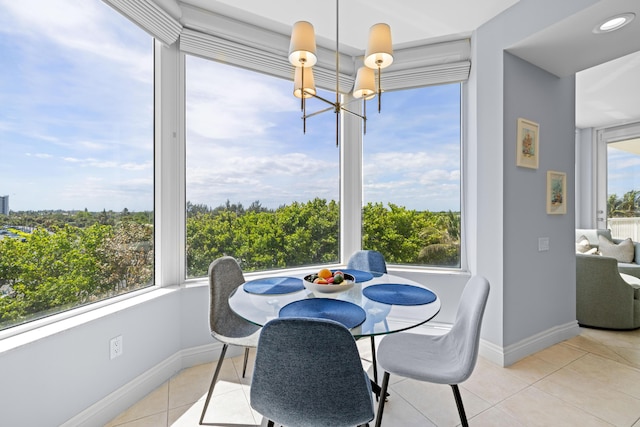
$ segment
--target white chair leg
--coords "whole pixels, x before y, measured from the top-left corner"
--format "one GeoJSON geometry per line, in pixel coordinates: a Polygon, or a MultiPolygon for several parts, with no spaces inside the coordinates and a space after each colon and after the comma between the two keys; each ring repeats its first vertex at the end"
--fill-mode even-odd
{"type": "Polygon", "coordinates": [[[203,423],[203,422],[214,388],[225,356],[228,346],[228,344],[224,344],[214,373],[204,405],[199,422],[199,425],[214,425],[212,424],[203,423]]]}

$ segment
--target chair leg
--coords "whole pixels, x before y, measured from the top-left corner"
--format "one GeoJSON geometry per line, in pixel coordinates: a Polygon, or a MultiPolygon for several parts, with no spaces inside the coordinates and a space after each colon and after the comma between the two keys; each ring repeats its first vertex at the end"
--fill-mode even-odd
{"type": "Polygon", "coordinates": [[[229,344],[224,344],[213,376],[208,392],[199,422],[199,425],[203,425],[203,420],[207,410],[219,373],[229,344]]]}
{"type": "Polygon", "coordinates": [[[371,341],[372,361],[373,367],[374,381],[377,385],[378,381],[377,366],[376,356],[375,341],[375,337],[371,335],[371,341]]]}
{"type": "Polygon", "coordinates": [[[454,396],[459,414],[461,421],[461,423],[462,427],[468,427],[468,423],[465,412],[461,396],[458,385],[456,384],[451,385],[451,386],[453,390],[454,396]]]}
{"type": "Polygon", "coordinates": [[[378,402],[378,410],[376,416],[376,420],[375,427],[380,427],[382,419],[384,406],[386,400],[384,397],[387,391],[390,374],[388,372],[384,372],[381,389],[380,398],[378,402]]]}
{"type": "Polygon", "coordinates": [[[243,369],[242,373],[242,377],[245,378],[245,374],[248,360],[249,352],[249,347],[246,347],[245,349],[244,358],[243,369]]]}

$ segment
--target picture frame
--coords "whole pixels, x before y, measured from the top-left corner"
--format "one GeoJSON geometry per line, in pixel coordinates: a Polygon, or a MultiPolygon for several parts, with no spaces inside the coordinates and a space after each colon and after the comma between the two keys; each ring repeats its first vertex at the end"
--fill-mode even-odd
{"type": "Polygon", "coordinates": [[[518,118],[517,127],[516,165],[522,167],[536,169],[539,167],[539,124],[523,118],[518,118]]]}
{"type": "Polygon", "coordinates": [[[555,171],[547,171],[546,209],[548,214],[566,214],[567,195],[566,194],[566,173],[555,171]]]}

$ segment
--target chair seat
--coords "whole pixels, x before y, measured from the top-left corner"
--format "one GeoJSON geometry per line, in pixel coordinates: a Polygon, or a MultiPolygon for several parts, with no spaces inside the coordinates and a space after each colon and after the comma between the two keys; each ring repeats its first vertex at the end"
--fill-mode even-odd
{"type": "Polygon", "coordinates": [[[246,347],[257,347],[258,341],[260,334],[260,330],[258,330],[247,336],[230,337],[225,335],[216,334],[215,331],[211,333],[212,337],[222,342],[230,345],[234,345],[246,347]]]}
{"type": "Polygon", "coordinates": [[[385,371],[397,375],[418,380],[441,384],[455,384],[461,382],[462,378],[466,379],[470,373],[461,369],[461,363],[457,357],[451,356],[459,354],[455,348],[446,348],[453,345],[452,340],[447,340],[445,336],[435,336],[410,333],[398,333],[385,336],[378,348],[378,362],[385,371]]]}

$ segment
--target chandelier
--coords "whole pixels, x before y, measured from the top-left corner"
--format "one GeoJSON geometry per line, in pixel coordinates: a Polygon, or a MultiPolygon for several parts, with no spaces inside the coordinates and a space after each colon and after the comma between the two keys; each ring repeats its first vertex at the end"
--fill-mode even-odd
{"type": "Polygon", "coordinates": [[[384,23],[375,24],[370,28],[368,44],[364,57],[364,66],[358,69],[353,90],[353,98],[364,100],[362,114],[351,111],[340,101],[339,84],[339,0],[336,0],[336,49],[335,53],[336,61],[335,69],[336,78],[335,101],[331,101],[318,95],[315,86],[313,71],[313,66],[317,63],[315,36],[313,25],[306,21],[299,21],[294,24],[292,31],[289,52],[289,61],[295,67],[294,80],[294,96],[301,99],[301,106],[303,125],[303,133],[306,133],[306,122],[307,118],[332,110],[336,115],[336,146],[338,145],[339,137],[340,113],[344,111],[360,118],[363,122],[364,133],[366,134],[366,101],[378,96],[378,112],[381,112],[381,70],[389,66],[393,61],[393,55],[390,26],[384,23]],[[327,108],[307,114],[305,100],[309,98],[316,98],[330,105],[327,108]],[[377,69],[377,84],[375,73],[377,69]]]}

